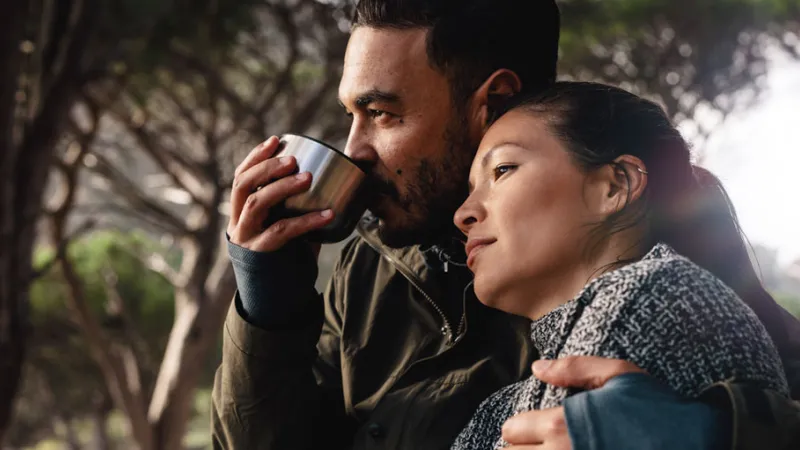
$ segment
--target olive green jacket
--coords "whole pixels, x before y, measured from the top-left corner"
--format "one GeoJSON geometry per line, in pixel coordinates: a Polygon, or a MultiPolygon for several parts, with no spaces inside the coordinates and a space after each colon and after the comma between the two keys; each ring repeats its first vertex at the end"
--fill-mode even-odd
{"type": "MultiPolygon", "coordinates": [[[[306,325],[284,330],[263,330],[244,322],[234,307],[230,308],[223,333],[223,361],[217,372],[213,392],[212,428],[214,448],[286,450],[301,449],[390,449],[447,450],[483,400],[498,389],[528,376],[535,353],[529,339],[529,321],[484,306],[471,295],[464,294],[469,275],[454,276],[464,268],[454,267],[445,278],[428,267],[419,248],[389,249],[382,245],[372,230],[361,229],[361,236],[346,245],[325,293],[321,298],[285,299],[310,305],[306,325]],[[461,282],[441,282],[447,277],[461,282]]],[[[790,443],[788,431],[800,429],[800,405],[773,397],[767,404],[774,422],[753,414],[753,407],[745,408],[735,385],[725,384],[719,386],[721,403],[734,412],[734,444],[737,449],[759,449],[757,437],[781,435],[790,443]]]]}

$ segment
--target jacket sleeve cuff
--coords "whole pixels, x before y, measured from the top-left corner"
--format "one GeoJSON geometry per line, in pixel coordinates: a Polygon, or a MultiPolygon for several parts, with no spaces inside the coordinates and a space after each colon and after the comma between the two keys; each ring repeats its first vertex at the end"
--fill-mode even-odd
{"type": "Polygon", "coordinates": [[[723,412],[701,401],[684,399],[648,375],[640,374],[629,374],[615,377],[600,389],[582,392],[566,399],[564,409],[569,435],[575,450],[598,450],[615,449],[622,450],[648,448],[670,448],[716,450],[730,449],[729,425],[723,412]]]}
{"type": "Polygon", "coordinates": [[[322,324],[322,300],[319,298],[319,304],[308,313],[304,326],[278,330],[264,329],[254,325],[243,319],[235,309],[235,305],[231,306],[227,315],[224,332],[227,343],[232,345],[241,353],[253,358],[270,360],[275,363],[296,363],[305,364],[316,359],[317,354],[316,345],[320,336],[322,324]]]}
{"type": "Polygon", "coordinates": [[[304,325],[307,321],[305,314],[309,307],[309,300],[317,297],[314,287],[318,272],[316,259],[311,249],[303,242],[293,241],[275,252],[258,252],[243,248],[228,240],[228,250],[236,279],[238,290],[235,300],[236,310],[247,322],[265,329],[280,329],[304,325]]]}

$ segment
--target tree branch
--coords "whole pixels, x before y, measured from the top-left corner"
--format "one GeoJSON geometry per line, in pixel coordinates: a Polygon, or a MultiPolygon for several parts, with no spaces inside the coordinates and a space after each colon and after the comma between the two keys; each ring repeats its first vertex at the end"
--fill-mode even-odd
{"type": "Polygon", "coordinates": [[[141,391],[141,384],[137,382],[139,376],[131,365],[130,355],[125,355],[118,357],[112,349],[111,343],[87,305],[84,288],[68,257],[64,256],[60,260],[62,272],[69,288],[68,302],[79,323],[88,343],[93,356],[105,378],[108,388],[115,400],[116,404],[125,411],[130,421],[133,433],[142,449],[152,449],[153,436],[146,414],[144,392],[141,391]]]}
{"type": "Polygon", "coordinates": [[[123,124],[139,145],[140,149],[144,151],[177,186],[187,192],[195,203],[206,204],[208,200],[206,190],[195,174],[200,170],[199,164],[184,158],[178,157],[178,153],[170,151],[164,146],[157,143],[158,138],[147,131],[145,127],[134,123],[133,118],[123,114],[113,109],[110,114],[123,124]]]}
{"type": "Polygon", "coordinates": [[[153,252],[146,255],[138,251],[127,245],[122,244],[121,248],[142,263],[147,268],[163,277],[178,290],[186,286],[186,280],[181,275],[170,266],[162,255],[156,252],[153,252]]]}
{"type": "Polygon", "coordinates": [[[145,340],[136,327],[129,313],[125,302],[117,288],[119,278],[117,274],[109,264],[105,264],[102,270],[102,275],[104,287],[107,299],[107,310],[110,316],[118,317],[122,324],[125,335],[130,343],[130,347],[135,350],[137,357],[148,370],[155,370],[156,366],[155,361],[145,340]]]}
{"type": "Polygon", "coordinates": [[[94,217],[100,217],[104,215],[109,215],[134,220],[141,221],[143,226],[148,226],[165,233],[170,234],[174,232],[174,229],[145,213],[125,206],[112,203],[99,203],[95,204],[89,204],[77,205],[73,207],[71,212],[73,216],[90,215],[94,217]]]}
{"type": "Polygon", "coordinates": [[[194,112],[186,106],[182,100],[178,98],[176,91],[174,82],[170,85],[165,87],[158,92],[162,94],[176,107],[186,121],[191,125],[195,132],[202,133],[205,128],[194,116],[194,112]]]}
{"type": "Polygon", "coordinates": [[[234,106],[236,111],[243,111],[245,116],[254,116],[255,112],[252,108],[245,104],[243,100],[234,92],[229,89],[223,79],[221,78],[219,69],[214,68],[209,65],[203,60],[172,45],[169,50],[170,54],[175,60],[180,62],[186,67],[202,76],[209,85],[213,85],[215,88],[224,99],[234,106]]]}
{"type": "Polygon", "coordinates": [[[138,185],[130,181],[124,173],[118,169],[103,156],[95,154],[97,163],[93,170],[110,182],[115,192],[134,208],[147,212],[160,221],[172,232],[176,235],[183,236],[191,234],[191,232],[186,226],[184,222],[169,212],[162,206],[142,192],[138,185]]]}
{"type": "Polygon", "coordinates": [[[31,282],[47,274],[61,259],[65,257],[67,251],[72,242],[93,229],[95,225],[95,221],[93,219],[89,219],[81,225],[69,235],[63,238],[58,244],[53,258],[48,261],[32,274],[31,282]]]}
{"type": "Polygon", "coordinates": [[[292,115],[288,125],[288,129],[300,131],[306,129],[316,116],[315,112],[324,101],[326,96],[337,83],[337,77],[328,72],[323,82],[309,97],[302,106],[295,111],[292,115]]]}

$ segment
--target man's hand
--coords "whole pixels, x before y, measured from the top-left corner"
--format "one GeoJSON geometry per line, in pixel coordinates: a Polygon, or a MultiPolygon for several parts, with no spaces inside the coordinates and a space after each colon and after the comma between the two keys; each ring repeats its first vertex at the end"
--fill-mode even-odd
{"type": "Polygon", "coordinates": [[[588,390],[600,388],[612,378],[627,373],[647,373],[642,369],[628,361],[591,356],[570,356],[555,360],[541,360],[535,361],[532,367],[535,376],[545,383],[562,387],[582,388],[588,390]]]}
{"type": "MultiPolygon", "coordinates": [[[[645,373],[642,369],[627,361],[588,356],[573,356],[555,360],[538,360],[533,365],[534,375],[545,383],[563,387],[590,389],[600,388],[613,377],[628,373],[645,373]]],[[[569,436],[563,406],[544,410],[525,412],[512,417],[502,426],[502,437],[516,450],[572,450],[572,444],[569,436]]]]}
{"type": "Polygon", "coordinates": [[[559,407],[542,410],[525,412],[517,415],[506,421],[502,428],[502,438],[515,450],[571,450],[572,448],[563,407],[559,407]]]}
{"type": "MultiPolygon", "coordinates": [[[[294,157],[271,158],[279,147],[279,139],[274,136],[252,150],[242,163],[237,167],[231,193],[231,213],[227,231],[232,243],[253,251],[266,252],[275,251],[283,246],[289,241],[310,231],[323,227],[333,221],[333,214],[330,210],[309,213],[302,216],[278,220],[264,230],[264,223],[268,218],[270,209],[284,201],[288,197],[308,190],[311,185],[311,175],[307,173],[292,174],[298,168],[294,157]]],[[[314,250],[319,251],[318,245],[314,250]]]]}

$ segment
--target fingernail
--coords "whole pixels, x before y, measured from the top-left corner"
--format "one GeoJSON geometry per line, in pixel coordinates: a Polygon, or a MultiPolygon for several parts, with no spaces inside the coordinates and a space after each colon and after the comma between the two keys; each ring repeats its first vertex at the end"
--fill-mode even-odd
{"type": "Polygon", "coordinates": [[[320,216],[324,218],[329,218],[333,216],[333,212],[331,209],[327,209],[320,212],[320,216]]]}
{"type": "Polygon", "coordinates": [[[310,175],[311,174],[307,172],[303,172],[295,175],[295,179],[296,179],[300,181],[305,181],[310,175]]]}
{"type": "Polygon", "coordinates": [[[294,157],[292,156],[283,156],[285,157],[280,157],[280,163],[285,166],[291,165],[293,162],[294,157]]]}
{"type": "Polygon", "coordinates": [[[547,370],[552,364],[552,360],[538,360],[533,363],[533,367],[532,368],[535,374],[537,372],[541,373],[547,370]]]}
{"type": "Polygon", "coordinates": [[[264,149],[276,138],[273,136],[266,140],[261,143],[259,147],[263,150],[264,149]]]}
{"type": "Polygon", "coordinates": [[[514,417],[510,417],[501,427],[501,435],[503,439],[507,440],[509,436],[514,430],[517,421],[514,417]]]}

